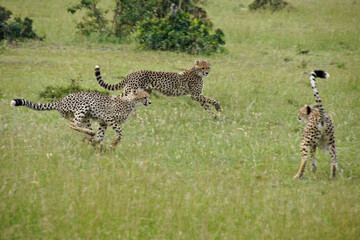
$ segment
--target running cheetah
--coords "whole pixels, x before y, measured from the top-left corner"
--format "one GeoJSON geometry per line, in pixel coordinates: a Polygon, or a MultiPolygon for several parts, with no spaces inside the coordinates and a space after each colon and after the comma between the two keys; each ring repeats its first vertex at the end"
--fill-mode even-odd
{"type": "Polygon", "coordinates": [[[122,137],[122,131],[119,125],[125,122],[136,107],[141,106],[149,107],[151,103],[150,96],[147,92],[140,90],[135,90],[126,97],[108,96],[95,92],[79,92],[68,95],[59,101],[51,103],[33,103],[24,99],[15,99],[11,101],[11,106],[25,106],[32,109],[41,111],[48,110],[55,110],[59,111],[61,115],[71,121],[70,127],[75,130],[86,134],[84,138],[94,144],[100,143],[103,139],[107,126],[111,126],[116,131],[117,135],[112,143],[112,147],[115,147],[120,141],[122,137]],[[98,120],[99,122],[98,134],[96,139],[94,138],[95,134],[91,126],[90,119],[98,120]]]}
{"type": "Polygon", "coordinates": [[[114,91],[124,88],[123,96],[128,95],[131,91],[139,88],[146,90],[150,95],[153,89],[167,96],[177,96],[190,95],[192,100],[199,102],[201,106],[215,118],[218,116],[214,112],[210,110],[209,104],[213,105],[217,111],[222,111],[220,104],[212,98],[207,97],[202,94],[204,82],[203,81],[203,77],[208,77],[210,70],[210,64],[208,60],[196,60],[193,66],[189,69],[179,73],[167,72],[157,72],[145,70],[134,72],[125,77],[119,84],[109,84],[104,82],[100,74],[100,69],[95,67],[95,75],[100,86],[108,90],[114,91]]]}

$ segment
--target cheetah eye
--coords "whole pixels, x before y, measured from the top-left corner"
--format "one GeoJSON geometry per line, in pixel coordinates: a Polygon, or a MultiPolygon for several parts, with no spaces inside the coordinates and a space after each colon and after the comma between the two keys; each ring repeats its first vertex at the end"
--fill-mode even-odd
{"type": "Polygon", "coordinates": [[[203,70],[205,70],[204,66],[202,69],[203,70]]]}
{"type": "Polygon", "coordinates": [[[145,101],[147,98],[148,97],[144,97],[145,101]]]}

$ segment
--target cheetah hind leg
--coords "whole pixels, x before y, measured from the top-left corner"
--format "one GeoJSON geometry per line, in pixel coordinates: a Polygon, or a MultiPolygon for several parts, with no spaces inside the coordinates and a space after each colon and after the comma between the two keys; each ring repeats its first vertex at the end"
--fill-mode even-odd
{"type": "Polygon", "coordinates": [[[336,176],[336,173],[338,169],[337,162],[337,157],[336,148],[337,147],[333,146],[330,148],[331,164],[331,173],[330,177],[333,178],[337,177],[336,176]]]}
{"type": "Polygon", "coordinates": [[[82,132],[91,136],[94,136],[95,134],[96,133],[91,130],[77,126],[79,125],[72,123],[70,124],[70,128],[71,128],[79,132],[82,132]]]}
{"type": "MultiPolygon", "coordinates": [[[[93,143],[94,139],[95,141],[94,135],[91,135],[87,133],[85,133],[85,135],[83,139],[84,142],[88,142],[93,143]]],[[[90,119],[86,119],[86,120],[82,122],[83,125],[85,129],[87,129],[91,131],[92,131],[92,127],[90,121],[90,119]]]]}
{"type": "Polygon", "coordinates": [[[79,116],[75,116],[75,117],[72,122],[71,121],[70,128],[71,128],[79,132],[81,132],[89,135],[93,137],[95,134],[95,132],[89,129],[81,127],[81,123],[83,119],[83,117],[79,116]]]}
{"type": "Polygon", "coordinates": [[[315,159],[316,145],[314,147],[313,145],[310,149],[310,155],[312,164],[311,166],[311,170],[314,172],[316,172],[317,168],[317,164],[315,159]]]}
{"type": "Polygon", "coordinates": [[[97,146],[98,146],[101,151],[101,147],[100,144],[103,139],[103,138],[105,134],[105,132],[107,128],[107,124],[103,122],[100,122],[99,125],[97,137],[96,139],[94,138],[92,142],[92,145],[97,146]]]}

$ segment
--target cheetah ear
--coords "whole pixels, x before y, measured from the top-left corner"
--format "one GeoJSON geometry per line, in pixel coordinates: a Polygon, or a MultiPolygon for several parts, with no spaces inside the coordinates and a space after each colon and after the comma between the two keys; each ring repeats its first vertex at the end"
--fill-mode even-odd
{"type": "Polygon", "coordinates": [[[209,63],[209,60],[207,59],[204,61],[207,63],[209,63]]]}
{"type": "Polygon", "coordinates": [[[306,105],[307,113],[308,116],[311,112],[311,110],[310,106],[306,105]]]}
{"type": "Polygon", "coordinates": [[[195,62],[195,66],[196,65],[200,63],[200,60],[196,60],[195,62]]]}

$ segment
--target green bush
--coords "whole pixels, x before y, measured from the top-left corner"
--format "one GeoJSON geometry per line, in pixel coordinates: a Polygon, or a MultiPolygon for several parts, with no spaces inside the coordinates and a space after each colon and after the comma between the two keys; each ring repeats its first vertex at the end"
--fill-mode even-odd
{"type": "Polygon", "coordinates": [[[12,41],[17,39],[21,40],[26,39],[37,39],[41,40],[44,38],[37,36],[37,35],[33,30],[32,26],[33,20],[27,17],[26,17],[22,20],[21,18],[17,17],[15,17],[13,21],[11,18],[12,12],[8,10],[1,6],[0,7],[0,40],[7,39],[12,41]]]}
{"type": "Polygon", "coordinates": [[[89,89],[82,88],[79,84],[75,79],[71,79],[69,85],[67,86],[57,86],[59,87],[53,86],[47,86],[44,90],[39,93],[39,96],[42,98],[54,100],[59,100],[68,95],[72,93],[79,92],[85,92],[83,91],[90,92],[99,92],[106,95],[109,95],[109,92],[102,91],[98,91],[89,89]]]}
{"type": "Polygon", "coordinates": [[[111,35],[112,33],[111,28],[108,26],[109,22],[105,17],[105,13],[109,12],[102,9],[98,6],[99,0],[81,0],[80,3],[73,6],[66,10],[72,14],[74,14],[80,10],[86,10],[86,13],[83,18],[83,21],[77,24],[77,28],[82,34],[86,35],[90,35],[93,33],[97,33],[101,35],[111,35]]]}
{"type": "Polygon", "coordinates": [[[146,20],[141,23],[137,32],[136,37],[140,44],[147,49],[160,50],[168,50],[186,52],[192,54],[209,54],[220,50],[220,51],[224,50],[223,45],[225,44],[224,33],[218,28],[213,35],[210,32],[211,28],[205,21],[196,18],[182,11],[178,11],[176,15],[169,14],[165,17],[160,19],[154,18],[150,20],[146,20]]]}
{"type": "Polygon", "coordinates": [[[7,22],[10,18],[12,14],[12,12],[8,10],[7,11],[4,7],[0,6],[0,40],[2,40],[6,38],[9,32],[9,28],[7,22]]]}
{"type": "Polygon", "coordinates": [[[102,37],[99,39],[109,39],[109,41],[113,41],[112,35],[121,40],[127,37],[136,30],[138,23],[147,19],[157,18],[159,19],[165,17],[171,10],[171,4],[182,10],[188,12],[197,18],[201,19],[211,25],[211,21],[207,17],[206,11],[202,8],[195,5],[198,3],[204,3],[206,0],[137,0],[113,0],[114,4],[113,15],[110,17],[106,14],[110,11],[99,8],[99,0],[81,0],[80,3],[68,8],[68,12],[74,14],[80,10],[85,10],[85,14],[82,21],[78,23],[77,28],[83,35],[92,36],[95,34],[102,37]],[[109,17],[108,20],[105,16],[109,17]]]}
{"type": "Polygon", "coordinates": [[[193,54],[203,53],[208,54],[223,49],[222,45],[225,45],[224,34],[220,29],[216,30],[214,34],[211,34],[212,23],[207,17],[206,11],[200,7],[196,6],[197,3],[204,3],[204,0],[114,0],[115,6],[111,20],[106,18],[108,10],[104,10],[99,7],[99,0],[81,0],[80,3],[68,8],[68,12],[73,14],[80,10],[86,11],[82,21],[77,26],[81,33],[99,41],[116,42],[116,38],[120,41],[128,36],[137,29],[136,36],[137,40],[146,48],[150,49],[169,50],[181,51],[193,54]]]}

